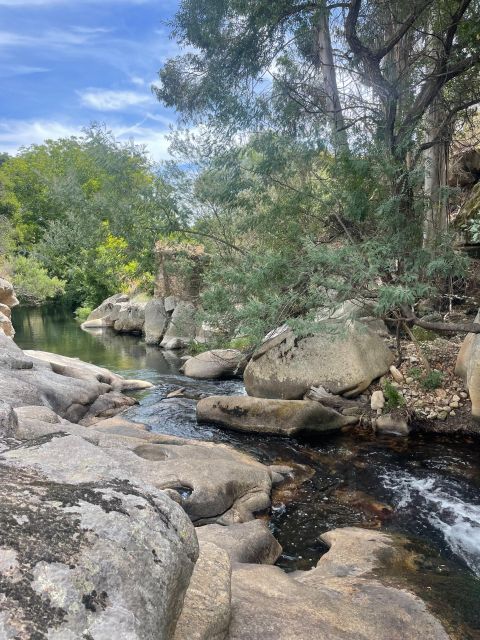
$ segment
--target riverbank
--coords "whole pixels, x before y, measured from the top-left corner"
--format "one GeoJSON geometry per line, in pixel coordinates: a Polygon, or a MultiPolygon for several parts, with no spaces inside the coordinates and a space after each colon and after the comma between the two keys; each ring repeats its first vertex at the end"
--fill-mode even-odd
{"type": "Polygon", "coordinates": [[[102,365],[108,356],[111,366],[119,372],[125,364],[129,376],[144,377],[155,383],[155,387],[126,413],[127,418],[147,425],[153,433],[161,431],[175,437],[199,438],[216,442],[226,442],[267,464],[291,465],[295,470],[295,478],[273,490],[270,527],[284,548],[277,564],[288,571],[313,567],[327,550],[318,537],[328,530],[341,526],[361,526],[406,535],[415,558],[415,572],[407,573],[403,583],[397,571],[397,584],[409,584],[457,629],[466,624],[462,637],[474,637],[474,629],[479,627],[475,604],[478,593],[478,582],[466,567],[462,554],[473,549],[461,545],[476,539],[474,520],[464,539],[454,537],[455,533],[464,530],[470,520],[464,515],[474,508],[480,484],[477,459],[471,445],[461,440],[377,437],[367,434],[352,437],[346,434],[325,438],[320,442],[288,440],[237,434],[220,430],[213,425],[196,425],[195,402],[184,398],[166,400],[169,391],[187,384],[203,394],[240,393],[242,388],[240,381],[188,381],[178,372],[181,362],[179,357],[145,345],[137,337],[116,335],[105,330],[93,335],[81,332],[70,318],[51,317],[36,309],[30,318],[22,317],[23,310],[19,310],[17,339],[31,348],[33,339],[30,328],[36,327],[35,342],[44,350],[57,337],[57,348],[70,354],[89,353],[90,359],[102,365]],[[455,504],[455,520],[451,515],[452,500],[455,504]],[[432,486],[423,487],[422,483],[429,479],[432,486]]]}

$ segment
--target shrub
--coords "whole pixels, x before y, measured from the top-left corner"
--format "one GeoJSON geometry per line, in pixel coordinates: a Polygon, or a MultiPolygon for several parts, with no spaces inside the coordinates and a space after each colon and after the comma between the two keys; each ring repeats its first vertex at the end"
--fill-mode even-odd
{"type": "Polygon", "coordinates": [[[92,308],[88,306],[83,306],[77,308],[74,313],[76,320],[80,322],[84,322],[88,317],[92,311],[92,308]]]}
{"type": "Polygon", "coordinates": [[[385,410],[388,411],[401,407],[405,405],[405,400],[403,396],[393,384],[386,380],[383,387],[383,390],[386,402],[385,405],[385,410]]]}
{"type": "Polygon", "coordinates": [[[9,259],[13,275],[13,283],[17,294],[21,302],[32,305],[38,305],[50,298],[53,298],[62,294],[65,289],[65,282],[56,277],[51,277],[39,261],[32,257],[23,256],[19,255],[9,259]]]}
{"type": "Polygon", "coordinates": [[[421,383],[422,387],[426,390],[433,390],[441,387],[443,380],[444,376],[442,372],[437,370],[432,370],[422,379],[421,383]]]}

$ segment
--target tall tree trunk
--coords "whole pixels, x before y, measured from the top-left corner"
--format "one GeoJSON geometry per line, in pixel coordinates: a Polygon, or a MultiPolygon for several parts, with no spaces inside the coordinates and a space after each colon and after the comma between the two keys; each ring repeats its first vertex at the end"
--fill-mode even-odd
{"type": "Polygon", "coordinates": [[[345,127],[345,122],[338,89],[335,66],[330,33],[329,22],[329,13],[325,5],[318,11],[318,19],[316,33],[316,40],[317,58],[318,66],[322,76],[322,86],[324,93],[327,116],[329,120],[332,132],[333,144],[336,151],[342,153],[349,150],[347,133],[345,127]]]}
{"type": "Polygon", "coordinates": [[[448,225],[447,200],[445,190],[448,183],[448,157],[449,143],[445,135],[440,129],[445,116],[441,101],[437,98],[430,107],[426,115],[426,143],[434,142],[424,153],[425,171],[424,190],[427,201],[424,224],[424,245],[432,248],[446,230],[448,225]]]}

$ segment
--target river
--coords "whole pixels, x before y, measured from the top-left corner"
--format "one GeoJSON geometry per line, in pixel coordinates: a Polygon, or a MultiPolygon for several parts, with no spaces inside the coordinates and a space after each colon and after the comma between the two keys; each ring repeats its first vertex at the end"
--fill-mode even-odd
{"type": "Polygon", "coordinates": [[[179,374],[180,354],[145,345],[140,337],[119,335],[110,330],[82,331],[69,312],[60,308],[45,307],[36,309],[16,308],[13,317],[17,342],[21,348],[44,350],[78,358],[110,369],[125,376],[148,380],[156,385],[153,390],[138,395],[139,404],[128,410],[126,417],[147,424],[155,431],[191,438],[225,442],[252,454],[263,462],[291,464],[306,481],[300,485],[288,484],[275,491],[270,527],[285,550],[277,563],[287,571],[312,568],[326,549],[318,539],[320,534],[332,528],[352,525],[373,528],[407,536],[415,553],[414,587],[448,622],[461,638],[480,639],[480,440],[422,437],[408,438],[341,435],[309,441],[252,436],[221,430],[212,425],[197,425],[195,418],[195,402],[187,399],[165,399],[169,391],[184,386],[209,393],[228,394],[244,394],[242,381],[193,381],[179,374]]]}

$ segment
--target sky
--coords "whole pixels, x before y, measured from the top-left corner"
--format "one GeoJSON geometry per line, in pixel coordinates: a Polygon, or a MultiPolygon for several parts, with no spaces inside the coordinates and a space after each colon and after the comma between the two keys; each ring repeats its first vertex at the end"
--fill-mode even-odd
{"type": "Polygon", "coordinates": [[[0,110],[0,150],[14,154],[20,147],[81,133],[81,129],[93,122],[104,123],[121,140],[134,139],[137,143],[146,145],[152,159],[158,161],[168,158],[168,142],[166,138],[170,125],[175,123],[176,115],[157,101],[150,90],[157,77],[157,73],[166,59],[179,53],[176,43],[169,38],[168,22],[175,13],[179,0],[0,0],[0,84],[2,88],[0,110]]]}

